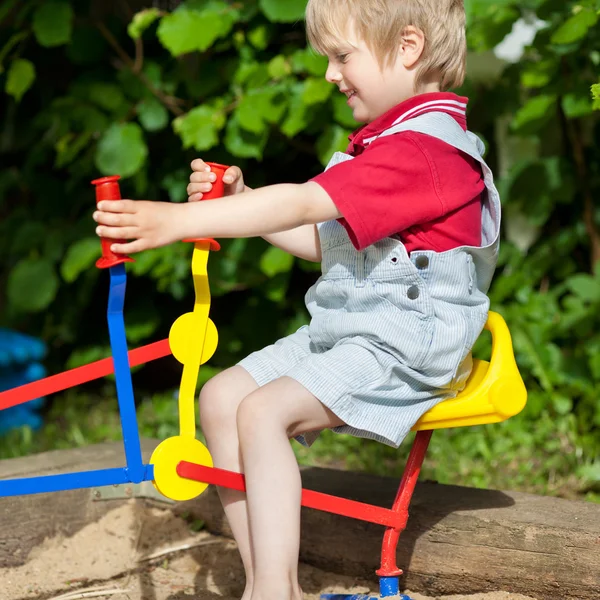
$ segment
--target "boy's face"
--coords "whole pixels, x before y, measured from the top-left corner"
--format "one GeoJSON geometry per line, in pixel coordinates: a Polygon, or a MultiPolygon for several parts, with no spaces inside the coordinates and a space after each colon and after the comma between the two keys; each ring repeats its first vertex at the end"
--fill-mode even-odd
{"type": "Polygon", "coordinates": [[[329,64],[326,74],[327,81],[335,84],[348,98],[348,104],[352,109],[355,120],[360,123],[370,123],[396,105],[414,95],[414,73],[404,67],[401,55],[402,49],[399,42],[397,61],[389,61],[383,70],[364,40],[360,39],[352,27],[348,27],[348,33],[344,40],[339,41],[337,47],[328,54],[329,64]]]}

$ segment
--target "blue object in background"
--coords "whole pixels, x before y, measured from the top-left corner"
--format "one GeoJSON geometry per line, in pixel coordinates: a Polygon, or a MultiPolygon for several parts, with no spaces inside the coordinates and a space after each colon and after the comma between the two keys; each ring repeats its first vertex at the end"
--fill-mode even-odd
{"type": "MultiPolygon", "coordinates": [[[[46,346],[42,341],[33,337],[5,329],[0,329],[0,391],[8,390],[45,377],[46,371],[43,365],[39,362],[46,354],[46,346]]],[[[12,429],[24,426],[28,426],[34,430],[40,428],[43,423],[42,419],[38,412],[42,408],[44,401],[42,397],[23,404],[0,411],[0,436],[12,429]]]]}

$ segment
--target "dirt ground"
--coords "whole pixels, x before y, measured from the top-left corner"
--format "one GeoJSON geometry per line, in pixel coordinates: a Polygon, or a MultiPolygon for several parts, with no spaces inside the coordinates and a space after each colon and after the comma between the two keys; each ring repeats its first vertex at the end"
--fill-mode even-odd
{"type": "MultiPolygon", "coordinates": [[[[86,527],[70,538],[57,537],[47,540],[32,552],[26,564],[18,568],[0,569],[0,600],[73,600],[91,598],[102,600],[233,600],[241,597],[244,581],[242,565],[233,541],[203,532],[194,533],[186,521],[174,515],[169,508],[131,501],[109,512],[101,520],[86,527]]],[[[300,568],[300,581],[307,600],[319,600],[320,593],[376,593],[377,580],[363,581],[327,572],[302,564],[300,568]]],[[[521,595],[499,591],[494,593],[465,596],[435,596],[446,600],[535,600],[521,595]]],[[[410,593],[412,600],[429,600],[433,597],[410,593]]]]}

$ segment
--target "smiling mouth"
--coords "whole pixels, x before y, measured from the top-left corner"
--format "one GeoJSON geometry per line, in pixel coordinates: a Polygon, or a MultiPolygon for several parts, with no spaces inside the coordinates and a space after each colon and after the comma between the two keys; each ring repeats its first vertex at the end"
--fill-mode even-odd
{"type": "Polygon", "coordinates": [[[357,94],[355,90],[346,90],[348,91],[344,91],[344,93],[348,99],[348,100],[357,94]]]}

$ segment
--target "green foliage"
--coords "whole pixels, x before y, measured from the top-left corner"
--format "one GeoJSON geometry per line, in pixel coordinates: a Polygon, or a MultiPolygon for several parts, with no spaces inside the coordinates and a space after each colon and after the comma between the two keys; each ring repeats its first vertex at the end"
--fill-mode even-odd
{"type": "MultiPolygon", "coordinates": [[[[107,281],[93,266],[100,250],[93,233],[94,192],[89,182],[101,174],[121,174],[122,197],[185,201],[190,161],[197,157],[240,166],[250,187],[286,181],[305,181],[318,172],[333,152],[344,148],[348,133],[356,127],[344,97],[323,80],[327,61],[306,47],[302,18],[306,0],[186,0],[170,13],[128,0],[130,20],[108,10],[102,0],[1,0],[0,5],[0,85],[5,95],[0,114],[2,119],[0,189],[0,324],[42,336],[53,349],[48,367],[54,373],[102,354],[108,342],[104,317],[107,281]]],[[[526,412],[505,425],[434,435],[435,476],[447,482],[457,464],[461,478],[470,469],[478,485],[506,485],[502,473],[513,473],[515,486],[533,480],[535,489],[551,491],[551,473],[567,482],[571,473],[596,486],[600,451],[600,268],[599,192],[600,184],[599,0],[467,0],[471,74],[462,91],[470,97],[470,127],[488,141],[488,156],[505,204],[501,259],[491,292],[492,308],[502,313],[510,325],[518,361],[530,394],[526,412]],[[535,15],[542,22],[539,31],[518,62],[503,65],[489,54],[521,18],[533,23],[535,15]]],[[[220,329],[220,347],[211,364],[218,370],[307,322],[302,295],[317,275],[314,265],[292,258],[258,240],[224,240],[222,252],[213,254],[209,265],[214,319],[220,329]]],[[[174,319],[191,307],[190,245],[179,244],[140,254],[131,266],[126,310],[129,340],[137,345],[164,337],[174,319]]],[[[323,452],[354,467],[396,471],[402,455],[361,441],[336,437],[331,450],[326,436],[323,452]]],[[[140,410],[157,418],[149,433],[163,437],[176,426],[176,417],[143,401],[140,410]]],[[[146,369],[135,386],[176,387],[178,375],[166,370],[158,383],[146,369]]],[[[73,430],[66,441],[97,439],[73,430]]]]}
{"type": "Polygon", "coordinates": [[[34,11],[32,22],[32,28],[39,45],[46,47],[52,47],[67,44],[71,39],[74,13],[69,0],[52,0],[39,4],[34,11]]]}
{"type": "Polygon", "coordinates": [[[12,96],[18,101],[20,101],[24,93],[28,90],[35,80],[35,67],[31,62],[25,59],[17,59],[12,62],[7,76],[5,89],[6,93],[12,96]]]}

